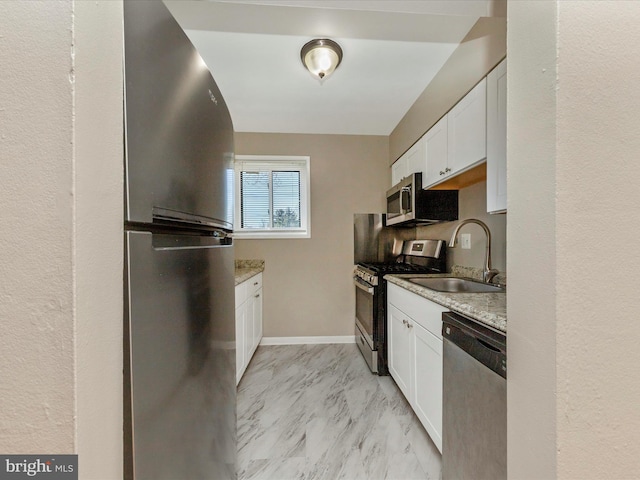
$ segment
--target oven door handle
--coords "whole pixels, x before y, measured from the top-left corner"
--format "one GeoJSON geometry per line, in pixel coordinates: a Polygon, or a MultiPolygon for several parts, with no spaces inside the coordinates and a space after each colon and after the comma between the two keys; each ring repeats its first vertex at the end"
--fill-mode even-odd
{"type": "Polygon", "coordinates": [[[357,278],[354,278],[354,283],[356,287],[366,292],[371,295],[375,294],[374,293],[374,288],[370,286],[366,283],[362,281],[357,278]]]}

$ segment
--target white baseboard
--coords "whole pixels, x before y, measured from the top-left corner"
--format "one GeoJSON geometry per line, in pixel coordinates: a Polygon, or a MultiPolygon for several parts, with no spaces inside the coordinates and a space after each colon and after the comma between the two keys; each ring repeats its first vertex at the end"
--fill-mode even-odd
{"type": "Polygon", "coordinates": [[[260,342],[260,345],[287,345],[310,344],[344,344],[355,343],[355,335],[348,335],[346,336],[316,336],[294,337],[263,337],[260,342]]]}

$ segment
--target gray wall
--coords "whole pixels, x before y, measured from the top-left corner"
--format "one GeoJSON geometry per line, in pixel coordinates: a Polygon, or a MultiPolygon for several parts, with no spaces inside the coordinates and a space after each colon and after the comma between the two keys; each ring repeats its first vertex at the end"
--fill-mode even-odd
{"type": "Polygon", "coordinates": [[[601,1],[593,2],[513,1],[509,3],[508,141],[509,245],[510,290],[507,298],[509,319],[508,433],[508,471],[512,479],[612,479],[637,478],[640,471],[640,383],[638,379],[640,324],[638,317],[640,302],[636,279],[640,266],[640,257],[634,249],[640,230],[638,219],[640,166],[639,155],[640,91],[638,87],[640,43],[640,2],[601,1]],[[603,245],[615,245],[601,253],[603,245]]]}
{"type": "MultiPolygon", "coordinates": [[[[483,181],[459,190],[459,219],[476,218],[486,223],[490,230],[492,237],[492,267],[497,269],[502,273],[506,273],[506,232],[507,214],[490,215],[486,211],[486,182],[483,181]]],[[[463,226],[460,233],[471,233],[471,249],[463,250],[459,244],[454,248],[448,248],[447,255],[447,265],[449,270],[453,264],[478,268],[482,268],[484,264],[486,237],[481,227],[474,224],[463,226]]],[[[423,238],[440,239],[449,241],[456,226],[459,222],[447,222],[430,226],[417,228],[417,238],[423,238]]]]}
{"type": "Polygon", "coordinates": [[[3,329],[0,349],[1,407],[0,452],[8,454],[79,454],[82,479],[118,478],[122,477],[122,444],[123,180],[122,3],[113,1],[78,2],[63,0],[56,2],[2,2],[0,19],[2,71],[0,82],[0,177],[4,180],[0,195],[3,226],[0,230],[0,317],[3,329]]]}
{"type": "Polygon", "coordinates": [[[264,284],[264,337],[303,336],[334,336],[353,335],[355,303],[352,279],[353,265],[353,213],[381,212],[384,207],[384,196],[388,183],[388,136],[361,136],[236,133],[236,154],[293,155],[309,155],[311,159],[311,239],[236,240],[236,259],[265,259],[264,284]]]}
{"type": "Polygon", "coordinates": [[[506,54],[506,17],[484,17],[477,22],[431,82],[408,111],[390,135],[389,165],[396,160],[485,76],[506,54]]]}

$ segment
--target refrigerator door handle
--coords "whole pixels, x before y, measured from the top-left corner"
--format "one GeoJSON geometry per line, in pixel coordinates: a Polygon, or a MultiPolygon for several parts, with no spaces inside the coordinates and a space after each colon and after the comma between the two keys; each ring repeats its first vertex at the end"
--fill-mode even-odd
{"type": "Polygon", "coordinates": [[[200,248],[212,248],[229,247],[233,245],[232,237],[223,232],[214,232],[214,235],[183,235],[161,234],[152,233],[152,245],[154,250],[178,250],[200,248]]]}
{"type": "Polygon", "coordinates": [[[196,215],[171,209],[158,207],[154,206],[152,210],[152,215],[153,221],[166,222],[171,224],[175,222],[181,222],[192,226],[199,227],[205,226],[206,227],[221,228],[232,229],[233,225],[230,223],[225,221],[200,215],[196,215]]]}

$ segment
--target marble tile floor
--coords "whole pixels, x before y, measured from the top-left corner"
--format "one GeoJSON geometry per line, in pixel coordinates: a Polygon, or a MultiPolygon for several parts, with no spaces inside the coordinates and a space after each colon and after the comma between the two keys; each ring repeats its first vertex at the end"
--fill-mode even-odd
{"type": "Polygon", "coordinates": [[[238,388],[238,480],[284,480],[288,479],[311,480],[386,480],[441,479],[441,456],[392,379],[371,374],[355,344],[259,346],[238,388]]]}

